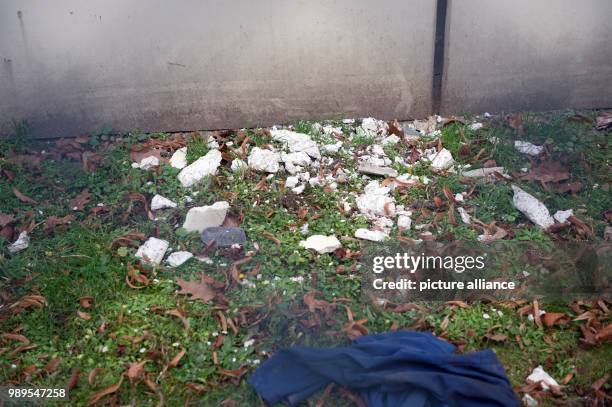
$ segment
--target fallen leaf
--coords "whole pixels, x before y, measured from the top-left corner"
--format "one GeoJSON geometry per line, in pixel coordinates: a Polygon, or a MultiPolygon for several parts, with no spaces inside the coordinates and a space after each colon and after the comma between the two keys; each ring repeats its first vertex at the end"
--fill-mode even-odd
{"type": "Polygon", "coordinates": [[[97,375],[104,371],[104,369],[102,368],[93,368],[88,375],[88,383],[91,387],[94,383],[94,380],[97,375]]]}
{"type": "Polygon", "coordinates": [[[91,194],[87,188],[86,188],[79,194],[74,198],[70,200],[68,205],[70,209],[76,211],[80,211],[84,210],[85,206],[89,201],[91,197],[91,194]]]}
{"type": "Polygon", "coordinates": [[[94,298],[91,296],[82,296],[84,297],[79,298],[79,302],[80,306],[86,309],[87,309],[91,308],[94,298]]]}
{"type": "Polygon", "coordinates": [[[188,331],[190,326],[185,313],[183,310],[176,309],[171,310],[166,311],[166,315],[170,315],[178,317],[181,321],[186,331],[188,331]]]}
{"type": "Polygon", "coordinates": [[[2,228],[14,222],[15,221],[15,217],[13,215],[9,215],[1,213],[0,214],[0,228],[2,228]]]}
{"type": "Polygon", "coordinates": [[[147,360],[143,360],[145,361],[130,363],[129,367],[126,372],[126,375],[130,381],[141,380],[144,376],[144,366],[147,362],[147,360]]]}
{"type": "Polygon", "coordinates": [[[612,324],[610,324],[600,330],[595,336],[596,341],[600,343],[607,342],[612,340],[612,324]]]}
{"type": "Polygon", "coordinates": [[[27,345],[28,344],[30,343],[29,339],[24,336],[25,335],[9,333],[4,333],[3,335],[2,333],[2,338],[10,339],[13,340],[21,342],[27,345]]]}
{"type": "Polygon", "coordinates": [[[26,203],[37,204],[38,202],[31,198],[25,195],[18,190],[16,189],[18,188],[13,187],[12,190],[15,195],[21,202],[26,203]]]}
{"type": "Polygon", "coordinates": [[[591,388],[596,391],[599,391],[604,384],[609,380],[611,374],[607,373],[605,375],[592,384],[591,388]]]}
{"type": "Polygon", "coordinates": [[[108,387],[96,393],[90,397],[88,405],[92,405],[96,403],[101,399],[106,396],[114,393],[119,389],[121,385],[123,380],[123,376],[121,376],[120,380],[115,384],[108,387]]]}
{"type": "Polygon", "coordinates": [[[58,367],[61,361],[61,359],[57,357],[55,357],[49,361],[45,367],[43,367],[42,371],[46,372],[48,374],[50,373],[58,367]]]}
{"type": "Polygon", "coordinates": [[[324,300],[319,300],[314,297],[318,296],[323,294],[318,291],[313,291],[304,295],[303,298],[304,303],[308,308],[310,312],[314,312],[318,309],[322,310],[328,307],[329,303],[324,300]]]}
{"type": "Polygon", "coordinates": [[[69,379],[66,387],[67,387],[69,391],[77,387],[80,375],[80,370],[77,366],[72,369],[71,375],[69,379]]]}
{"type": "Polygon", "coordinates": [[[497,342],[503,342],[507,341],[508,337],[507,335],[501,334],[496,334],[488,333],[484,335],[484,337],[490,340],[497,342]]]}
{"type": "Polygon", "coordinates": [[[538,166],[531,169],[527,174],[520,175],[516,178],[523,180],[539,181],[545,183],[554,183],[566,180],[570,178],[569,170],[565,169],[559,161],[548,160],[543,162],[538,166]]]}
{"type": "Polygon", "coordinates": [[[77,313],[78,317],[82,319],[88,321],[92,319],[91,315],[85,312],[78,310],[77,309],[77,313]]]}
{"type": "Polygon", "coordinates": [[[190,281],[179,278],[177,278],[176,282],[181,288],[176,294],[182,295],[186,295],[190,296],[189,299],[194,300],[199,299],[205,303],[207,303],[214,299],[217,293],[209,284],[205,282],[203,277],[201,281],[192,280],[190,281]]]}
{"type": "Polygon", "coordinates": [[[74,215],[68,215],[63,217],[53,216],[48,217],[44,222],[44,230],[47,231],[51,231],[55,229],[56,227],[69,224],[69,223],[75,219],[74,215]]]}
{"type": "Polygon", "coordinates": [[[565,324],[569,322],[571,318],[564,313],[560,313],[548,312],[542,316],[542,321],[546,327],[551,327],[556,324],[561,325],[565,324]]]}

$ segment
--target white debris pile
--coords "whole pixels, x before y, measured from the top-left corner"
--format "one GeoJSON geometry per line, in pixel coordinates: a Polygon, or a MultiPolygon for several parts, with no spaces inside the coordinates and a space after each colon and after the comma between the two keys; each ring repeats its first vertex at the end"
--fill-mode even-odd
{"type": "Polygon", "coordinates": [[[149,170],[160,165],[160,162],[158,157],[154,156],[149,156],[142,159],[138,162],[131,163],[133,168],[138,168],[144,170],[149,170]]]}
{"type": "Polygon", "coordinates": [[[229,209],[229,203],[225,201],[219,201],[212,205],[192,208],[187,213],[183,228],[189,231],[196,231],[200,233],[205,229],[209,227],[216,227],[221,226],[226,216],[229,209]]]}
{"type": "Polygon", "coordinates": [[[270,133],[275,141],[283,142],[288,148],[290,152],[304,152],[314,159],[320,159],[321,155],[316,142],[311,139],[309,135],[284,129],[282,130],[272,129],[270,133]]]}
{"type": "Polygon", "coordinates": [[[538,383],[542,389],[542,390],[546,391],[550,390],[557,391],[561,388],[560,387],[557,381],[553,378],[544,370],[542,366],[537,366],[527,378],[527,383],[538,383]]]}
{"type": "Polygon", "coordinates": [[[187,147],[183,147],[175,151],[170,159],[170,165],[175,168],[180,169],[182,169],[187,166],[187,160],[186,156],[187,152],[187,147]]]}
{"type": "Polygon", "coordinates": [[[436,149],[427,150],[425,155],[426,159],[430,161],[432,170],[449,170],[453,166],[455,162],[450,151],[444,148],[439,151],[434,150],[436,149]]]}
{"type": "Polygon", "coordinates": [[[230,166],[232,172],[236,173],[241,172],[248,168],[248,164],[244,161],[241,159],[237,158],[232,161],[231,166],[231,168],[230,166]]]}
{"type": "Polygon", "coordinates": [[[222,159],[221,151],[214,149],[208,152],[205,156],[201,157],[191,164],[182,169],[177,178],[184,187],[191,187],[207,176],[215,175],[222,159]]]}
{"type": "Polygon", "coordinates": [[[169,208],[176,208],[177,204],[171,200],[162,196],[158,194],[157,194],[152,198],[151,203],[151,210],[155,211],[157,210],[169,208]]]}
{"type": "Polygon", "coordinates": [[[515,149],[521,153],[526,154],[532,156],[537,156],[543,153],[544,147],[533,144],[529,142],[525,141],[516,140],[514,144],[515,149]]]}
{"type": "Polygon", "coordinates": [[[546,206],[539,200],[515,185],[511,185],[514,193],[513,200],[514,206],[526,216],[530,221],[544,229],[546,229],[555,223],[546,206]]]}
{"type": "Polygon", "coordinates": [[[258,147],[254,147],[251,152],[247,160],[249,167],[255,170],[255,171],[259,171],[271,173],[275,173],[279,171],[280,167],[279,163],[280,159],[280,154],[274,151],[266,149],[262,149],[258,147]]]}
{"type": "Polygon", "coordinates": [[[342,247],[341,243],[335,236],[313,235],[307,239],[300,242],[299,245],[307,249],[311,249],[321,254],[334,252],[337,249],[342,247]]]}
{"type": "Polygon", "coordinates": [[[138,258],[142,259],[146,263],[154,265],[159,265],[163,258],[169,246],[169,242],[165,240],[159,239],[154,237],[150,237],[144,244],[139,247],[135,255],[138,258]]]}
{"type": "Polygon", "coordinates": [[[568,209],[568,210],[561,211],[563,210],[558,210],[553,216],[553,217],[557,222],[562,223],[567,222],[569,218],[570,217],[574,215],[574,214],[572,209],[568,209]]]}
{"type": "Polygon", "coordinates": [[[180,266],[193,257],[193,255],[191,252],[183,251],[179,251],[172,253],[167,257],[166,262],[167,263],[169,267],[174,267],[172,268],[178,267],[180,266]]]}
{"type": "Polygon", "coordinates": [[[475,169],[467,171],[464,171],[460,174],[465,177],[471,178],[492,177],[495,173],[499,173],[501,175],[505,178],[511,178],[507,173],[504,167],[487,167],[485,168],[475,169]]]}
{"type": "Polygon", "coordinates": [[[395,207],[394,198],[390,196],[390,187],[384,187],[380,185],[378,181],[372,181],[367,184],[362,195],[358,196],[356,200],[357,206],[360,212],[369,219],[373,220],[379,217],[393,217],[395,214],[395,207]]]}
{"type": "Polygon", "coordinates": [[[381,231],[369,230],[364,228],[360,228],[356,230],[354,235],[356,238],[366,240],[377,242],[381,242],[385,240],[389,235],[381,231]]]}
{"type": "Polygon", "coordinates": [[[18,252],[26,249],[29,247],[30,239],[27,232],[26,231],[22,231],[19,235],[16,241],[9,245],[8,248],[9,253],[14,254],[18,252]]]}

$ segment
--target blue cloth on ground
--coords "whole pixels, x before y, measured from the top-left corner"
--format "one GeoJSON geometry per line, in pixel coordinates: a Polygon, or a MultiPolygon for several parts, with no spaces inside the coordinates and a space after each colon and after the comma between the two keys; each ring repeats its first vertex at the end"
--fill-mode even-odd
{"type": "Polygon", "coordinates": [[[266,402],[273,404],[283,401],[291,405],[295,405],[332,382],[356,391],[369,407],[461,407],[510,406],[515,407],[520,405],[506,376],[503,367],[492,350],[488,350],[464,354],[455,353],[455,346],[428,333],[405,331],[400,331],[359,337],[351,346],[338,348],[318,348],[296,347],[278,351],[250,376],[248,381],[266,402]]]}

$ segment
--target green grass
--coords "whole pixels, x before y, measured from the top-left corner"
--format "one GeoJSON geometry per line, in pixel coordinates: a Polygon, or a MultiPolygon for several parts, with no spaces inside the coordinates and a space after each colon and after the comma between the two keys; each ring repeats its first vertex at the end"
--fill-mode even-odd
{"type": "MultiPolygon", "coordinates": [[[[18,225],[30,219],[38,226],[32,231],[30,248],[16,255],[9,254],[3,241],[0,254],[0,288],[10,304],[31,293],[41,294],[47,305],[0,318],[1,333],[18,330],[38,347],[10,356],[10,351],[0,354],[1,382],[23,381],[30,366],[41,369],[54,357],[62,359],[58,368],[48,373],[38,371],[30,378],[32,385],[65,386],[74,368],[81,370],[79,385],[71,391],[71,404],[85,405],[94,393],[117,382],[130,363],[146,360],[145,371],[163,395],[166,405],[184,405],[188,399],[203,405],[217,405],[230,398],[240,405],[260,405],[261,401],[245,382],[223,376],[213,362],[214,354],[223,369],[247,368],[247,375],[279,347],[296,345],[335,346],[350,343],[341,330],[348,318],[343,304],[349,305],[356,319],[366,318],[369,332],[387,332],[391,327],[428,330],[465,346],[465,351],[493,348],[503,363],[513,386],[521,386],[532,368],[542,363],[550,374],[559,380],[575,368],[577,373],[566,389],[569,401],[588,391],[591,384],[609,371],[608,362],[612,349],[608,343],[587,351],[578,347],[580,321],[561,327],[541,329],[513,310],[494,303],[475,303],[464,309],[427,304],[427,311],[395,313],[382,309],[361,296],[361,271],[349,272],[353,259],[339,259],[331,254],[318,255],[299,246],[302,225],[308,223],[309,233],[352,237],[356,229],[369,226],[363,216],[347,216],[337,209],[339,200],[346,199],[354,204],[352,193],[361,191],[367,182],[359,177],[331,192],[308,186],[296,205],[287,205],[288,193],[279,186],[285,176],[279,174],[267,182],[267,188],[255,189],[267,175],[246,171],[238,177],[225,166],[190,191],[182,188],[176,179],[178,170],[164,164],[158,172],[130,168],[129,148],[150,136],[135,132],[116,144],[95,172],[85,173],[78,162],[44,160],[40,166],[29,167],[10,163],[13,155],[27,150],[19,141],[0,140],[0,169],[14,173],[14,179],[0,178],[0,213],[16,215],[18,225]],[[254,251],[253,260],[239,269],[250,284],[234,284],[224,293],[228,301],[224,314],[240,322],[241,313],[254,312],[263,318],[253,326],[238,324],[238,333],[230,331],[218,348],[212,347],[222,329],[214,306],[177,295],[176,278],[195,279],[202,273],[224,282],[233,257],[218,251],[210,255],[212,265],[192,259],[178,269],[144,267],[150,284],[139,290],[127,286],[128,264],[136,264],[134,256],[139,241],[124,249],[110,246],[116,238],[135,231],[168,239],[171,248],[199,252],[204,249],[199,237],[180,228],[188,207],[206,205],[222,199],[229,201],[232,213],[245,216],[241,225],[249,238],[244,251],[254,251]],[[148,200],[157,193],[174,199],[180,206],[157,214],[158,220],[149,220],[140,203],[125,199],[128,193],[141,192],[148,200]],[[320,298],[333,303],[331,316],[308,312],[302,297],[310,291],[321,291],[320,298]],[[41,223],[50,215],[61,216],[74,215],[72,223],[54,231],[45,231],[41,223]],[[71,211],[68,202],[86,188],[93,194],[84,211],[71,211]],[[179,319],[165,311],[183,309],[190,326],[187,332],[179,319]],[[179,351],[185,350],[184,357],[161,378],[160,374],[179,351]],[[506,341],[497,344],[484,336],[489,330],[508,336],[506,341]],[[21,203],[13,193],[14,187],[39,203],[21,203]],[[86,310],[78,302],[83,296],[94,296],[93,306],[86,310]],[[87,376],[95,367],[104,369],[89,386],[87,376]],[[104,203],[105,213],[91,213],[98,203],[104,203]],[[77,311],[88,312],[90,320],[79,318],[77,311]],[[299,207],[309,208],[308,214],[300,218],[299,207]],[[244,341],[255,339],[254,345],[245,348],[244,341]],[[194,200],[190,205],[182,203],[186,196],[194,200]],[[144,338],[135,344],[129,338],[144,338]]],[[[510,143],[518,137],[542,143],[571,168],[572,177],[585,185],[576,196],[555,193],[534,182],[519,182],[520,186],[544,201],[553,213],[556,209],[580,209],[579,217],[592,226],[600,240],[606,223],[601,214],[612,206],[611,194],[603,187],[610,184],[610,153],[600,146],[610,134],[593,131],[589,125],[567,123],[568,111],[546,116],[529,116],[522,135],[501,122],[472,134],[467,127],[456,123],[441,130],[443,143],[460,162],[477,168],[489,157],[513,173],[532,165],[527,157],[516,152],[510,143]],[[472,159],[481,149],[485,149],[477,163],[472,159]],[[487,140],[493,136],[500,140],[495,145],[487,140]],[[468,145],[466,156],[460,154],[463,145],[468,145]]],[[[423,162],[402,170],[431,179],[429,184],[393,193],[397,203],[409,207],[416,202],[430,203],[447,188],[454,194],[474,190],[467,203],[474,208],[474,216],[486,223],[496,221],[515,229],[514,240],[547,241],[551,237],[533,226],[512,206],[509,182],[464,184],[458,175],[438,176],[423,162]]],[[[141,381],[131,383],[126,378],[117,394],[118,404],[155,405],[159,397],[141,381]]],[[[479,233],[459,221],[455,226],[445,218],[438,221],[437,236],[473,241],[479,233]]],[[[189,163],[208,152],[207,143],[198,136],[187,144],[189,163]]],[[[263,130],[245,130],[253,146],[274,143],[263,130]]],[[[368,134],[356,133],[350,145],[359,150],[376,141],[368,134]]],[[[345,151],[333,156],[346,168],[355,170],[357,161],[345,151]]],[[[402,143],[384,148],[389,157],[408,155],[402,143]]],[[[313,122],[299,122],[294,129],[317,137],[313,122]]],[[[574,314],[567,304],[544,303],[542,308],[574,314]]],[[[329,121],[348,137],[355,128],[337,121],[329,121]]],[[[345,249],[362,250],[362,241],[343,239],[345,249]]],[[[15,342],[3,338],[0,347],[15,349],[15,342]]],[[[101,132],[92,147],[108,140],[106,132],[101,132]]],[[[330,403],[349,405],[334,395],[330,403]]],[[[19,132],[18,140],[27,139],[27,129],[19,132]]],[[[413,229],[403,235],[417,238],[418,232],[413,229]]],[[[421,215],[420,209],[413,209],[413,222],[421,215]]],[[[434,212],[419,223],[433,222],[434,212]]],[[[162,141],[167,135],[156,134],[162,141]]]]}

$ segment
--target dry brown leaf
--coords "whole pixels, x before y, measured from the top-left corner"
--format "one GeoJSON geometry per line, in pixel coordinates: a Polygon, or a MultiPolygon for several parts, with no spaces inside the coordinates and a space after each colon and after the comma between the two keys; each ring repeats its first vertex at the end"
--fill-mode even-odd
{"type": "Polygon", "coordinates": [[[612,324],[609,324],[600,330],[595,336],[596,341],[600,343],[607,342],[612,340],[612,324]]]}
{"type": "Polygon", "coordinates": [[[26,345],[30,343],[29,339],[24,336],[25,335],[10,333],[4,333],[3,335],[2,333],[2,338],[4,338],[13,340],[21,342],[26,345]]]}
{"type": "Polygon", "coordinates": [[[130,363],[130,364],[126,372],[126,375],[130,381],[141,380],[144,376],[144,366],[147,362],[147,360],[143,360],[145,361],[130,363]]]}
{"type": "Polygon", "coordinates": [[[89,201],[91,197],[91,194],[87,188],[75,197],[69,201],[69,208],[74,211],[80,211],[84,210],[85,206],[89,201]]]}
{"type": "Polygon", "coordinates": [[[77,313],[78,317],[82,319],[88,321],[92,319],[91,315],[85,312],[78,310],[77,309],[77,313]]]}
{"type": "Polygon", "coordinates": [[[121,376],[120,380],[115,384],[108,387],[98,392],[91,396],[89,400],[88,405],[92,405],[96,403],[101,399],[106,396],[114,393],[119,389],[121,385],[123,380],[123,376],[121,376]]]}
{"type": "Polygon", "coordinates": [[[193,280],[189,281],[177,277],[176,282],[181,288],[176,294],[183,295],[188,295],[190,300],[194,300],[198,299],[206,303],[210,302],[215,298],[217,294],[213,287],[204,281],[204,278],[200,281],[193,280]]]}
{"type": "Polygon", "coordinates": [[[87,309],[91,308],[92,304],[93,300],[94,302],[94,297],[90,296],[84,296],[80,298],[79,297],[79,302],[80,306],[86,309],[87,309]]]}
{"type": "Polygon", "coordinates": [[[15,217],[12,215],[11,215],[0,213],[0,228],[2,228],[14,222],[15,221],[15,217]]]}
{"type": "Polygon", "coordinates": [[[187,350],[183,349],[176,355],[174,357],[170,362],[168,366],[171,367],[176,367],[179,363],[182,358],[186,353],[186,351],[187,350]]]}
{"type": "Polygon", "coordinates": [[[550,160],[541,163],[540,165],[531,169],[527,174],[519,175],[518,178],[524,180],[539,181],[545,183],[554,183],[566,180],[570,178],[570,174],[568,170],[562,166],[560,162],[556,160],[550,160]]]}
{"type": "Polygon", "coordinates": [[[38,202],[31,198],[27,196],[20,192],[17,188],[13,187],[12,190],[15,195],[20,201],[24,203],[37,204],[38,202]]]}
{"type": "Polygon", "coordinates": [[[80,370],[78,367],[74,367],[71,372],[71,375],[69,379],[66,387],[67,387],[69,391],[77,387],[80,375],[80,370]]]}
{"type": "Polygon", "coordinates": [[[50,373],[58,367],[61,362],[61,359],[57,357],[55,357],[48,362],[42,370],[48,374],[50,373]]]}
{"type": "Polygon", "coordinates": [[[565,324],[569,322],[571,318],[564,313],[560,313],[548,312],[542,316],[542,321],[546,327],[551,327],[555,325],[561,325],[565,324]]]}
{"type": "Polygon", "coordinates": [[[304,295],[303,298],[304,303],[308,308],[310,312],[314,312],[318,309],[322,310],[328,307],[329,303],[324,300],[319,300],[314,297],[318,296],[323,294],[319,291],[313,291],[304,295]]]}
{"type": "Polygon", "coordinates": [[[170,315],[178,317],[181,321],[186,331],[188,331],[190,327],[189,322],[186,317],[184,310],[177,309],[167,310],[165,314],[170,315]]]}
{"type": "Polygon", "coordinates": [[[97,375],[104,371],[104,369],[102,368],[93,368],[88,375],[88,383],[91,387],[94,383],[94,380],[97,375]]]}

